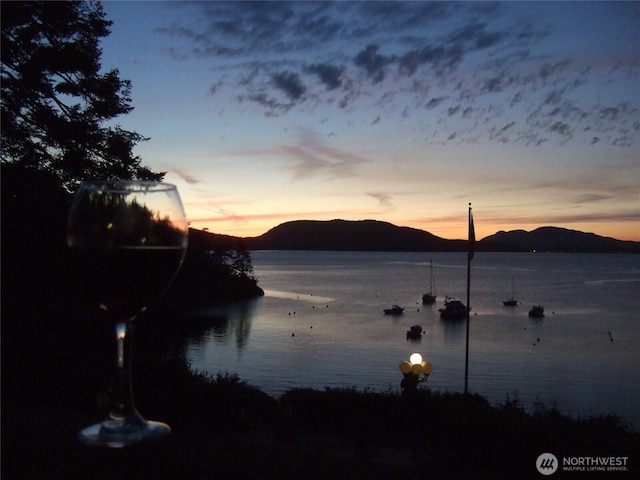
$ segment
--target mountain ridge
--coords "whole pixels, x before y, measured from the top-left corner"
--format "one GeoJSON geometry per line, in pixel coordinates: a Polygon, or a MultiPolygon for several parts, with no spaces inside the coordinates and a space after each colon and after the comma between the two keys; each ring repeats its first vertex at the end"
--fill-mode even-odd
{"type": "Polygon", "coordinates": [[[337,219],[328,221],[300,220],[286,222],[271,229],[261,236],[244,239],[251,249],[300,250],[383,251],[423,251],[427,250],[454,251],[462,247],[463,240],[446,240],[425,231],[409,227],[402,227],[386,222],[374,220],[361,220],[353,221],[337,219]]]}
{"type": "Polygon", "coordinates": [[[531,231],[519,230],[506,231],[502,230],[482,239],[486,247],[498,248],[502,251],[512,251],[512,249],[530,251],[577,252],[595,253],[600,252],[617,252],[640,253],[640,242],[626,241],[620,240],[610,237],[601,236],[593,233],[579,231],[561,227],[543,226],[531,231]]]}
{"type": "MultiPolygon", "coordinates": [[[[283,223],[256,237],[234,237],[226,235],[212,234],[218,240],[227,243],[240,243],[248,250],[319,250],[342,251],[421,251],[462,252],[467,250],[467,240],[451,240],[442,238],[423,230],[401,226],[378,220],[335,220],[296,220],[283,223]]],[[[572,252],[595,253],[640,253],[640,242],[622,240],[560,227],[544,226],[530,231],[520,230],[500,231],[476,241],[475,250],[491,252],[572,252]]]]}

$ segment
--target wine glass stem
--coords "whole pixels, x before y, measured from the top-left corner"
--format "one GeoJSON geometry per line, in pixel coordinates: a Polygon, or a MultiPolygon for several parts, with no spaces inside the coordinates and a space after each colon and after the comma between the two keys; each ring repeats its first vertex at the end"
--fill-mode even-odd
{"type": "Polygon", "coordinates": [[[127,330],[126,323],[117,323],[116,326],[117,350],[117,365],[118,369],[124,368],[125,364],[125,356],[124,352],[125,348],[125,340],[127,336],[127,330]]]}
{"type": "Polygon", "coordinates": [[[115,329],[117,345],[117,371],[113,393],[113,399],[111,403],[111,409],[109,417],[113,420],[124,421],[128,423],[142,423],[144,421],[137,411],[134,403],[131,379],[131,366],[133,331],[133,322],[121,322],[116,324],[115,329]]]}

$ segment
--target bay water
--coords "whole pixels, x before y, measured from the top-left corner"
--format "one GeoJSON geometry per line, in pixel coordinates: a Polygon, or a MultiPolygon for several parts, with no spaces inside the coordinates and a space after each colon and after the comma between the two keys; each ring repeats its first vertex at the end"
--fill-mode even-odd
{"type": "MultiPolygon", "coordinates": [[[[446,295],[466,302],[467,278],[467,253],[256,251],[252,253],[254,272],[266,296],[255,300],[185,312],[184,321],[197,321],[203,327],[185,342],[181,352],[191,363],[192,369],[213,374],[228,372],[276,397],[292,387],[369,389],[375,391],[399,391],[402,377],[398,365],[416,351],[433,365],[433,373],[423,387],[437,391],[464,392],[466,320],[441,320],[439,313],[446,295]],[[429,266],[433,264],[438,300],[435,305],[421,305],[421,295],[429,290],[429,266]],[[421,339],[407,340],[406,331],[418,323],[425,330],[421,339]],[[396,303],[406,309],[401,316],[384,315],[383,310],[396,303]]],[[[531,412],[538,402],[573,416],[616,414],[637,428],[640,417],[640,255],[524,253],[477,253],[471,263],[471,306],[468,383],[470,392],[485,396],[494,405],[516,398],[531,412]],[[527,313],[535,303],[545,305],[545,318],[531,319],[527,313]],[[512,295],[512,284],[519,306],[505,307],[501,302],[512,295]]]]}

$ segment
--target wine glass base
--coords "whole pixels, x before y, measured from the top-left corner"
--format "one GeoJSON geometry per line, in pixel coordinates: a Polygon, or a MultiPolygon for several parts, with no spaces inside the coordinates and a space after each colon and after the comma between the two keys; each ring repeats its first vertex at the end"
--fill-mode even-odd
{"type": "Polygon", "coordinates": [[[85,428],[79,432],[78,437],[80,441],[86,445],[99,447],[114,448],[121,448],[141,443],[159,440],[167,436],[171,430],[167,424],[161,422],[151,421],[145,421],[140,425],[133,425],[123,424],[116,427],[106,426],[104,422],[95,424],[85,428]]]}

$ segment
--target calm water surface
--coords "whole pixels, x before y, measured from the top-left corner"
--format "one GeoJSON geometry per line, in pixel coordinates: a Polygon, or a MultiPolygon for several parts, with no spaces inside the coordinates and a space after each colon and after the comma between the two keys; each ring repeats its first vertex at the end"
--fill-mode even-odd
{"type": "MultiPolygon", "coordinates": [[[[292,387],[352,387],[384,391],[399,390],[401,376],[397,365],[416,350],[435,366],[427,385],[433,390],[459,392],[464,391],[465,321],[441,321],[438,310],[446,295],[466,301],[466,253],[376,253],[257,251],[252,253],[255,273],[266,292],[265,298],[232,306],[189,312],[187,316],[211,318],[211,322],[184,345],[184,353],[195,369],[212,373],[225,372],[236,373],[244,380],[275,396],[292,387]],[[435,272],[438,303],[424,307],[419,300],[428,287],[430,259],[435,272]],[[426,332],[420,340],[406,341],[406,330],[419,323],[426,332]],[[404,315],[393,317],[382,314],[392,303],[406,307],[404,315]]],[[[640,255],[536,254],[477,253],[472,263],[469,380],[469,390],[487,397],[493,403],[503,403],[507,397],[516,395],[528,409],[538,401],[572,415],[618,414],[637,427],[640,421],[640,255]],[[539,302],[545,306],[545,319],[529,319],[528,309],[539,302]],[[517,307],[502,307],[502,300],[511,295],[513,277],[517,307]]]]}

